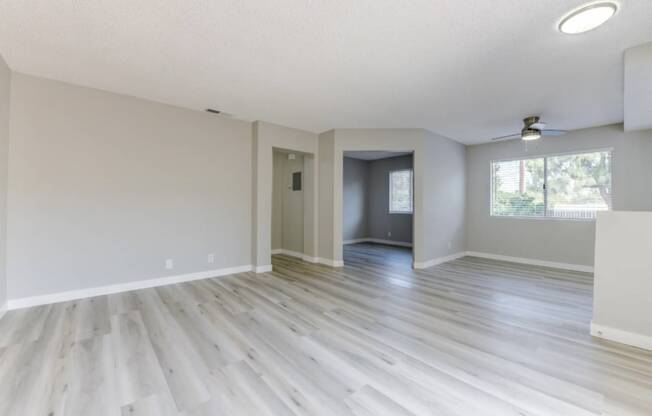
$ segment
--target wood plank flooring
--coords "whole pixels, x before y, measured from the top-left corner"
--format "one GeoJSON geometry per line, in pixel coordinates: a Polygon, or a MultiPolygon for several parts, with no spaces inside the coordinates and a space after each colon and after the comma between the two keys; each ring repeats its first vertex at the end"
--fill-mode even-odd
{"type": "Polygon", "coordinates": [[[652,415],[652,352],[592,338],[589,334],[592,299],[592,275],[467,257],[421,271],[411,270],[409,250],[373,244],[359,244],[345,247],[345,268],[339,269],[305,263],[287,256],[274,256],[274,272],[258,275],[246,273],[195,282],[13,311],[0,320],[0,416],[26,416],[91,415],[95,416],[306,415],[342,416],[427,415],[652,415]]]}

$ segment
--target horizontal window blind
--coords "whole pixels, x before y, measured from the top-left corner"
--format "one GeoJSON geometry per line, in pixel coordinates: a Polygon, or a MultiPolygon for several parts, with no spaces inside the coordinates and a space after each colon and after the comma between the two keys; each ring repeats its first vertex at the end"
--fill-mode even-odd
{"type": "Polygon", "coordinates": [[[600,151],[583,153],[551,156],[519,160],[492,162],[491,171],[492,188],[491,195],[491,216],[501,216],[545,217],[577,219],[594,219],[598,211],[612,209],[612,157],[610,151],[600,151]]]}
{"type": "Polygon", "coordinates": [[[544,158],[537,158],[493,163],[492,174],[493,180],[492,215],[503,216],[543,216],[545,211],[544,178],[544,158]]]}

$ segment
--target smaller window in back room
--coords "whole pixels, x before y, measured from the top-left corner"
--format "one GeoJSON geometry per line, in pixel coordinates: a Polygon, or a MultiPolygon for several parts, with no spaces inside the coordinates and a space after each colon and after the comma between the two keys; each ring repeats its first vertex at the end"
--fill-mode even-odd
{"type": "Polygon", "coordinates": [[[491,169],[492,178],[491,216],[556,218],[575,219],[594,219],[598,211],[610,210],[612,206],[612,151],[602,151],[546,156],[523,159],[492,162],[491,169]]]}
{"type": "Polygon", "coordinates": [[[411,214],[413,211],[413,171],[410,169],[391,171],[389,175],[389,212],[399,214],[411,214]]]}
{"type": "Polygon", "coordinates": [[[292,175],[292,190],[295,191],[301,191],[302,187],[302,173],[300,172],[294,172],[292,175]]]}

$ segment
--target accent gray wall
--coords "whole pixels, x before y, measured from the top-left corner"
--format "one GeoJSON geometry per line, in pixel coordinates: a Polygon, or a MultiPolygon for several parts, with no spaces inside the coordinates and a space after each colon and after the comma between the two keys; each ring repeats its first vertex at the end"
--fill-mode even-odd
{"type": "Polygon", "coordinates": [[[11,72],[1,55],[0,58],[0,318],[6,308],[7,298],[6,252],[7,205],[7,187],[8,165],[9,129],[10,106],[11,72]]]}
{"type": "Polygon", "coordinates": [[[413,235],[413,214],[389,214],[389,175],[392,170],[413,169],[413,160],[412,155],[404,156],[375,160],[368,162],[368,186],[367,191],[368,211],[368,237],[399,242],[412,243],[413,235]]]}
{"type": "Polygon", "coordinates": [[[12,95],[7,251],[10,299],[124,283],[147,279],[251,264],[251,198],[252,152],[251,123],[183,109],[125,96],[14,73],[12,77],[12,95]],[[174,259],[174,270],[164,269],[165,259],[174,259]],[[215,264],[209,264],[206,256],[215,253],[215,264]]]}
{"type": "Polygon", "coordinates": [[[365,238],[369,237],[367,229],[368,219],[367,191],[368,187],[368,162],[354,158],[344,157],[343,174],[343,241],[365,238]]]}
{"type": "Polygon", "coordinates": [[[613,210],[652,210],[652,130],[632,132],[624,132],[621,124],[573,131],[562,137],[548,137],[528,145],[518,140],[472,146],[467,147],[467,244],[468,250],[509,256],[580,265],[592,266],[594,262],[595,222],[554,219],[531,219],[491,217],[489,213],[490,195],[490,164],[491,160],[609,148],[613,148],[613,210]]]}

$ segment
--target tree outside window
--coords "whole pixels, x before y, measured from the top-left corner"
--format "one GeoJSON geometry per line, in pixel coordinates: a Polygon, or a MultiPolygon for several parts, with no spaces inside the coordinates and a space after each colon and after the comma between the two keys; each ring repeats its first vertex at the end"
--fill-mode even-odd
{"type": "Polygon", "coordinates": [[[400,213],[407,214],[413,212],[413,173],[411,169],[407,169],[405,170],[399,170],[390,172],[389,181],[389,213],[400,213]]]}

